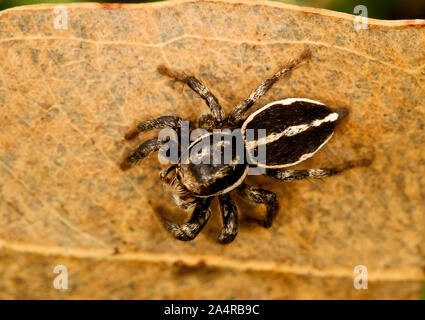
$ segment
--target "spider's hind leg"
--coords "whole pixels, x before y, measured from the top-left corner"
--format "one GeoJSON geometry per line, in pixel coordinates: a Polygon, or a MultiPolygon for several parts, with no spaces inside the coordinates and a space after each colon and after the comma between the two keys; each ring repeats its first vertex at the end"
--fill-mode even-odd
{"type": "Polygon", "coordinates": [[[259,188],[248,186],[244,183],[237,188],[243,198],[256,203],[261,203],[265,204],[266,208],[266,215],[264,220],[259,220],[258,223],[265,228],[270,228],[274,220],[278,213],[279,208],[279,204],[277,199],[276,194],[270,191],[259,188]]]}
{"type": "Polygon", "coordinates": [[[168,76],[176,81],[180,81],[185,83],[205,101],[207,105],[210,109],[214,120],[216,124],[220,123],[225,119],[225,114],[216,97],[211,93],[209,89],[193,76],[188,76],[183,73],[176,72],[169,69],[166,66],[162,65],[157,68],[159,73],[168,76]]]}
{"type": "Polygon", "coordinates": [[[334,175],[340,173],[342,170],[335,168],[321,168],[317,169],[293,170],[270,169],[266,171],[265,176],[272,177],[281,181],[285,181],[300,180],[310,178],[322,178],[334,175]]]}
{"type": "Polygon", "coordinates": [[[168,219],[161,217],[162,221],[164,225],[170,232],[174,237],[180,240],[185,241],[193,240],[196,237],[206,224],[210,217],[211,213],[209,207],[211,202],[213,198],[202,198],[196,205],[189,220],[185,224],[180,225],[168,219]]]}
{"type": "Polygon", "coordinates": [[[370,164],[372,160],[370,159],[364,159],[357,161],[348,161],[341,166],[332,168],[324,168],[312,169],[296,170],[274,169],[267,169],[265,175],[265,176],[272,177],[281,181],[285,181],[300,180],[310,178],[322,178],[332,176],[340,173],[344,171],[352,168],[366,166],[370,164]]]}

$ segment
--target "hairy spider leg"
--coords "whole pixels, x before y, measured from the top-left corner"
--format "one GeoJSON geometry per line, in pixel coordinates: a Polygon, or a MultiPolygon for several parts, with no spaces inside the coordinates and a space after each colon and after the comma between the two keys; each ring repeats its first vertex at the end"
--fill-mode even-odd
{"type": "MultiPolygon", "coordinates": [[[[139,133],[153,130],[157,129],[170,128],[175,130],[180,140],[180,130],[182,121],[179,117],[171,116],[161,116],[161,117],[154,119],[143,121],[138,124],[135,129],[132,130],[125,135],[125,139],[130,140],[136,137],[139,133]]],[[[131,151],[129,155],[123,161],[120,166],[122,170],[126,170],[136,163],[140,161],[152,153],[159,150],[164,142],[159,140],[157,138],[153,138],[142,143],[135,149],[131,151]]]]}
{"type": "Polygon", "coordinates": [[[141,144],[128,155],[121,164],[120,167],[123,170],[127,170],[132,167],[131,166],[140,161],[152,153],[159,150],[162,144],[163,143],[156,138],[154,138],[149,140],[145,141],[141,144]]]}
{"type": "MultiPolygon", "coordinates": [[[[210,109],[212,114],[215,126],[219,125],[225,118],[225,114],[216,97],[212,94],[210,90],[194,77],[185,75],[184,73],[180,73],[172,71],[165,66],[161,64],[157,69],[160,74],[168,76],[176,81],[180,81],[185,83],[205,101],[207,105],[210,109]]],[[[211,120],[211,117],[206,119],[211,120]]]]}
{"type": "Polygon", "coordinates": [[[281,181],[285,181],[300,180],[310,178],[322,178],[338,174],[346,170],[356,167],[367,166],[372,162],[369,158],[364,160],[356,161],[350,161],[339,167],[331,168],[322,168],[314,169],[296,170],[274,169],[267,169],[264,175],[270,177],[272,177],[281,181]]]}
{"type": "Polygon", "coordinates": [[[196,237],[206,224],[210,217],[211,213],[209,207],[211,202],[214,197],[208,198],[203,198],[198,201],[188,221],[184,224],[180,225],[172,221],[161,216],[162,222],[168,231],[176,238],[183,241],[187,241],[192,240],[196,237]]]}
{"type": "Polygon", "coordinates": [[[130,140],[136,137],[139,133],[153,130],[158,129],[171,128],[177,131],[181,128],[182,119],[178,117],[174,116],[162,116],[155,119],[147,120],[141,122],[132,130],[128,132],[125,136],[125,140],[130,140]]]}
{"type": "Polygon", "coordinates": [[[220,207],[222,216],[223,227],[219,236],[218,237],[218,241],[223,244],[227,244],[233,241],[236,236],[238,232],[238,209],[235,203],[231,198],[230,193],[228,193],[219,196],[220,207]]]}
{"type": "Polygon", "coordinates": [[[264,219],[257,221],[260,225],[266,228],[270,228],[274,220],[278,213],[279,208],[279,204],[275,193],[267,190],[246,185],[244,182],[242,185],[238,187],[238,191],[242,197],[248,200],[256,203],[265,204],[266,208],[266,215],[264,219]]]}
{"type": "Polygon", "coordinates": [[[307,59],[311,58],[311,53],[307,48],[298,58],[292,61],[277,72],[270,78],[266,79],[259,87],[252,92],[248,98],[237,105],[232,113],[228,116],[228,123],[235,125],[237,125],[244,120],[243,116],[255,102],[265,94],[282,76],[288,73],[298,66],[302,62],[307,59]]]}

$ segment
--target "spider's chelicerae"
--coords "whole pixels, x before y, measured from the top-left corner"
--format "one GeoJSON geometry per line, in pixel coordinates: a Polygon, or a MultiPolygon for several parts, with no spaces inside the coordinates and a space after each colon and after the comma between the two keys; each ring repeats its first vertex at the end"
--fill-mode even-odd
{"type": "MultiPolygon", "coordinates": [[[[266,214],[264,219],[258,221],[265,229],[270,227],[278,212],[279,204],[275,194],[270,191],[246,185],[244,181],[250,168],[255,167],[263,169],[263,175],[283,181],[298,180],[308,178],[321,178],[333,175],[360,164],[348,163],[339,168],[327,168],[300,170],[288,170],[283,168],[295,165],[313,156],[332,137],[336,123],[346,114],[345,109],[332,110],[320,102],[302,98],[289,98],[269,103],[247,117],[245,115],[254,103],[269,90],[278,79],[287,74],[302,62],[308,60],[312,54],[306,49],[300,56],[282,68],[270,78],[265,80],[247,99],[238,104],[231,114],[226,116],[217,99],[203,84],[194,77],[172,71],[163,66],[158,67],[158,72],[175,80],[184,82],[200,96],[204,99],[211,111],[210,115],[199,117],[198,126],[209,131],[207,154],[212,160],[213,150],[220,148],[224,145],[222,138],[226,136],[226,131],[213,132],[213,129],[239,129],[243,140],[243,150],[247,157],[241,161],[236,152],[231,152],[231,161],[223,161],[206,163],[189,161],[181,162],[182,155],[195,150],[201,150],[200,146],[205,136],[199,138],[191,143],[188,148],[179,154],[179,161],[160,173],[161,181],[169,187],[178,205],[186,209],[195,206],[187,223],[180,225],[168,219],[162,218],[165,226],[177,239],[186,241],[194,239],[206,224],[211,214],[209,207],[213,198],[218,197],[222,214],[223,228],[218,237],[218,242],[227,243],[233,241],[238,231],[238,210],[230,195],[231,191],[236,191],[249,201],[265,204],[266,214]],[[259,161],[253,156],[261,150],[265,151],[263,161],[259,161]],[[247,134],[250,128],[254,131],[254,137],[248,141],[247,134]],[[265,129],[265,136],[255,135],[259,129],[265,129]]],[[[134,138],[141,132],[157,129],[170,128],[175,130],[180,139],[183,120],[175,116],[163,116],[156,119],[141,122],[124,137],[128,140],[134,138]]],[[[121,168],[125,170],[155,151],[159,150],[164,142],[157,137],[144,142],[129,154],[121,164],[121,168]]]]}

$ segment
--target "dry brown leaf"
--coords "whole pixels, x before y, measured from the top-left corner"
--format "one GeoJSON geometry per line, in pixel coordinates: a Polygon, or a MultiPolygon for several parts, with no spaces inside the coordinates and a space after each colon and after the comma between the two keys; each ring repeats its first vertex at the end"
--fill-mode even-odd
{"type": "MultiPolygon", "coordinates": [[[[369,30],[356,31],[353,24],[354,16],[322,10],[290,6],[274,2],[226,1],[184,1],[137,5],[68,4],[68,30],[54,29],[54,4],[14,8],[0,13],[0,257],[0,298],[391,298],[419,298],[424,272],[424,189],[425,21],[370,21],[369,30]],[[250,177],[248,182],[275,191],[280,199],[281,211],[273,227],[266,230],[243,219],[238,238],[231,244],[223,247],[214,240],[220,229],[220,218],[215,206],[212,219],[196,240],[186,243],[175,240],[162,228],[157,212],[168,211],[184,219],[184,214],[175,208],[159,183],[158,174],[161,167],[155,155],[124,174],[118,166],[123,153],[135,144],[122,143],[124,133],[139,120],[170,114],[193,120],[208,108],[190,89],[157,74],[156,69],[159,63],[195,75],[211,88],[228,112],[265,78],[290,59],[297,56],[306,46],[313,51],[312,61],[294,71],[290,77],[279,82],[257,105],[287,97],[305,97],[321,101],[332,107],[347,106],[351,113],[337,130],[331,142],[303,167],[329,166],[374,155],[375,159],[370,167],[353,169],[330,179],[280,183],[261,177],[250,177]],[[53,287],[55,265],[66,265],[69,273],[69,289],[64,292],[53,287]],[[366,265],[369,273],[368,291],[353,288],[355,265],[366,265]]],[[[248,215],[261,215],[264,209],[237,199],[244,219],[248,215]]]]}

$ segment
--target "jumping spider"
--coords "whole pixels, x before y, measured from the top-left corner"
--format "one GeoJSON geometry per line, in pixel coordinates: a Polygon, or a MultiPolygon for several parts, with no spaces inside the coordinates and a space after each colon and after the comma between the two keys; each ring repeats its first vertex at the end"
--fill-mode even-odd
{"type": "MultiPolygon", "coordinates": [[[[256,166],[264,169],[264,175],[283,181],[298,180],[308,178],[322,178],[336,174],[358,164],[348,163],[340,168],[326,168],[302,170],[287,170],[283,168],[295,165],[313,156],[332,137],[336,123],[346,114],[345,109],[332,110],[320,102],[302,98],[290,98],[269,103],[248,117],[244,116],[254,103],[269,90],[278,79],[292,70],[312,55],[306,49],[300,56],[281,69],[270,78],[266,80],[245,100],[238,104],[231,114],[226,117],[216,97],[199,81],[194,77],[174,72],[163,66],[158,67],[158,72],[175,80],[185,83],[203,99],[211,110],[211,115],[200,117],[198,126],[209,130],[208,136],[213,138],[208,146],[209,155],[217,147],[225,133],[212,132],[212,129],[239,129],[243,137],[243,147],[248,159],[236,161],[237,155],[232,152],[232,162],[225,164],[185,163],[179,162],[160,172],[160,178],[165,185],[170,187],[177,204],[184,209],[195,207],[188,221],[181,225],[164,218],[163,223],[176,239],[185,241],[194,239],[206,224],[211,214],[209,207],[213,198],[218,197],[222,215],[223,227],[217,241],[224,244],[233,241],[238,232],[238,208],[229,195],[234,189],[251,202],[266,204],[266,217],[258,223],[266,228],[270,227],[278,212],[279,206],[275,193],[270,191],[246,185],[244,180],[250,167],[256,166]],[[252,141],[247,142],[246,133],[248,129],[266,129],[266,136],[262,138],[257,137],[252,141]],[[252,155],[258,151],[259,146],[266,146],[266,162],[256,162],[252,155]]],[[[156,129],[171,128],[176,131],[180,139],[182,119],[175,116],[163,116],[156,119],[144,121],[138,124],[136,128],[125,135],[125,139],[130,140],[140,133],[156,129]]],[[[142,143],[126,157],[120,167],[125,170],[155,151],[159,150],[163,142],[156,137],[142,143]]],[[[188,153],[199,146],[200,138],[191,143],[183,153],[188,153]]]]}

